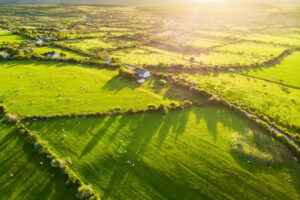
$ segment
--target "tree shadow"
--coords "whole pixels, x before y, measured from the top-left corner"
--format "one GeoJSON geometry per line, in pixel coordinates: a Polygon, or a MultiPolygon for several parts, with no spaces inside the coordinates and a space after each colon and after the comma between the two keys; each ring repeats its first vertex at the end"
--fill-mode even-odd
{"type": "Polygon", "coordinates": [[[113,77],[105,83],[105,85],[100,89],[105,89],[113,91],[115,91],[115,94],[119,92],[121,90],[125,88],[130,88],[128,89],[134,90],[139,87],[140,87],[140,84],[134,81],[129,81],[119,75],[116,75],[113,77]]]}
{"type": "Polygon", "coordinates": [[[104,126],[103,124],[103,128],[99,130],[87,144],[82,151],[80,157],[81,158],[83,157],[93,149],[98,143],[104,135],[104,133],[105,135],[108,128],[109,128],[111,124],[115,121],[116,117],[115,116],[111,116],[107,122],[106,121],[104,126]]]}

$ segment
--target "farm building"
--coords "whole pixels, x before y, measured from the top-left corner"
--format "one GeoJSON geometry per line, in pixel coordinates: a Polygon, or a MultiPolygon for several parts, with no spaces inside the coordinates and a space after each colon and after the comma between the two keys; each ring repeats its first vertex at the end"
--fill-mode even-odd
{"type": "Polygon", "coordinates": [[[107,59],[103,59],[104,62],[108,64],[112,63],[111,62],[111,59],[109,58],[105,58],[107,59]]]}
{"type": "Polygon", "coordinates": [[[49,57],[55,58],[59,58],[60,56],[61,55],[55,52],[52,52],[46,55],[49,57]]]}
{"type": "Polygon", "coordinates": [[[67,29],[63,26],[59,29],[62,31],[67,31],[67,29]]]}
{"type": "Polygon", "coordinates": [[[89,25],[93,25],[91,24],[93,23],[89,22],[84,23],[89,26],[89,25]]]}
{"type": "Polygon", "coordinates": [[[144,69],[136,67],[134,70],[135,74],[142,78],[149,78],[151,74],[150,73],[150,72],[144,69]]]}
{"type": "Polygon", "coordinates": [[[43,40],[39,39],[37,39],[35,43],[38,44],[42,44],[43,42],[43,40]]]}

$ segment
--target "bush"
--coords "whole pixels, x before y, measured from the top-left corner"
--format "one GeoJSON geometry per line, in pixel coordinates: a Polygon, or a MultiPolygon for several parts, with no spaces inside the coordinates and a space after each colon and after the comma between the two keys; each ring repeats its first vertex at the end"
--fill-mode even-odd
{"type": "Polygon", "coordinates": [[[162,79],[161,79],[158,81],[159,85],[165,86],[167,84],[166,80],[162,79]]]}
{"type": "Polygon", "coordinates": [[[4,120],[5,121],[11,123],[18,123],[19,121],[17,115],[12,113],[7,113],[6,115],[5,113],[4,120]]]}
{"type": "Polygon", "coordinates": [[[93,191],[91,187],[86,185],[81,185],[78,189],[78,198],[82,200],[87,199],[89,199],[92,195],[93,197],[93,191]]]}
{"type": "Polygon", "coordinates": [[[5,105],[0,105],[0,115],[3,115],[7,113],[8,111],[7,107],[3,106],[5,105]]]}
{"type": "Polygon", "coordinates": [[[119,75],[126,77],[133,80],[136,80],[137,78],[134,71],[125,69],[126,68],[120,68],[119,71],[119,75]]]}
{"type": "Polygon", "coordinates": [[[121,110],[121,108],[120,107],[116,107],[114,110],[117,112],[120,112],[121,110]]]}
{"type": "Polygon", "coordinates": [[[176,107],[178,105],[176,103],[172,102],[170,104],[171,107],[176,107]]]}
{"type": "Polygon", "coordinates": [[[161,113],[166,114],[168,113],[168,109],[169,108],[165,107],[165,105],[161,104],[158,109],[161,113]]]}
{"type": "Polygon", "coordinates": [[[150,104],[148,105],[148,109],[156,109],[158,107],[154,106],[156,105],[150,104]]]}

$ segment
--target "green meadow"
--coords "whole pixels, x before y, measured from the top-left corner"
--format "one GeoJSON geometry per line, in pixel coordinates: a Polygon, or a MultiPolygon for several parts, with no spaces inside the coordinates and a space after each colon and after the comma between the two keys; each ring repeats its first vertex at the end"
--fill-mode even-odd
{"type": "Polygon", "coordinates": [[[253,76],[261,78],[268,80],[279,82],[293,86],[300,87],[300,52],[296,51],[291,54],[281,61],[280,63],[273,66],[262,68],[258,68],[252,69],[248,71],[242,71],[242,73],[253,76]]]}
{"type": "Polygon", "coordinates": [[[116,108],[120,108],[124,110],[132,109],[146,109],[149,104],[159,105],[164,104],[168,105],[172,102],[179,102],[178,98],[183,100],[188,97],[185,96],[183,91],[172,86],[160,87],[154,80],[150,80],[141,85],[135,81],[124,78],[118,75],[118,71],[84,65],[52,62],[18,61],[11,61],[0,64],[0,99],[3,104],[8,106],[11,112],[14,112],[21,116],[40,115],[48,115],[74,113],[82,113],[112,111],[116,108]]]}
{"type": "Polygon", "coordinates": [[[46,46],[44,47],[37,47],[33,49],[34,51],[35,52],[39,54],[43,54],[48,53],[53,51],[59,54],[63,53],[67,56],[64,57],[68,59],[68,58],[83,59],[87,57],[77,52],[71,51],[56,47],[50,46],[46,46]]]}
{"type": "Polygon", "coordinates": [[[6,124],[0,119],[0,163],[0,199],[11,200],[29,200],[27,199],[36,200],[56,199],[67,200],[75,199],[76,188],[71,186],[66,186],[66,178],[62,176],[59,170],[50,167],[49,161],[43,156],[34,151],[33,145],[24,142],[25,137],[15,131],[15,126],[6,124]]]}
{"type": "Polygon", "coordinates": [[[61,157],[70,157],[73,163],[71,167],[83,180],[92,185],[93,189],[100,193],[102,199],[256,199],[299,199],[300,189],[300,167],[285,145],[272,138],[249,121],[244,119],[228,110],[218,106],[207,106],[198,108],[192,108],[180,111],[173,111],[166,115],[156,113],[134,114],[96,118],[58,119],[30,122],[29,128],[37,132],[42,139],[48,142],[49,146],[61,157]]]}
{"type": "Polygon", "coordinates": [[[0,44],[3,43],[20,43],[26,41],[27,41],[29,40],[21,36],[13,34],[11,31],[4,30],[0,30],[0,44]]]}
{"type": "MultiPolygon", "coordinates": [[[[248,77],[239,74],[210,72],[212,73],[199,73],[191,75],[189,74],[179,75],[179,77],[184,77],[190,81],[194,82],[200,87],[213,91],[229,100],[239,102],[247,107],[252,108],[273,118],[276,123],[285,127],[292,125],[299,127],[300,121],[300,112],[299,108],[300,98],[300,90],[287,87],[282,85],[248,77]]],[[[289,130],[296,134],[300,134],[291,129],[289,130]]]]}

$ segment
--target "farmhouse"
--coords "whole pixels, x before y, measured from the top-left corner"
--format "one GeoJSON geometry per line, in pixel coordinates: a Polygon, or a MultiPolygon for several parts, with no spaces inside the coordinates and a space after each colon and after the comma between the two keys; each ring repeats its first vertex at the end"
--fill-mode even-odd
{"type": "Polygon", "coordinates": [[[40,39],[37,39],[35,43],[38,44],[42,44],[44,42],[40,39]]]}
{"type": "Polygon", "coordinates": [[[63,26],[59,29],[62,31],[67,31],[67,29],[63,26]]]}
{"type": "Polygon", "coordinates": [[[55,58],[59,58],[60,56],[61,55],[55,52],[52,52],[46,55],[49,57],[55,58]]]}
{"type": "Polygon", "coordinates": [[[4,57],[2,58],[4,59],[8,59],[13,58],[5,51],[0,51],[0,56],[4,57]]]}
{"type": "Polygon", "coordinates": [[[151,74],[150,73],[150,72],[144,69],[136,67],[134,70],[135,74],[139,76],[140,77],[146,79],[144,78],[149,78],[151,74]]]}
{"type": "Polygon", "coordinates": [[[108,64],[112,63],[111,62],[111,59],[109,58],[105,58],[107,59],[103,59],[104,62],[108,64]]]}
{"type": "Polygon", "coordinates": [[[93,23],[89,22],[84,23],[89,26],[89,25],[93,25],[91,24],[93,23]]]}

